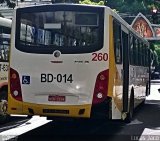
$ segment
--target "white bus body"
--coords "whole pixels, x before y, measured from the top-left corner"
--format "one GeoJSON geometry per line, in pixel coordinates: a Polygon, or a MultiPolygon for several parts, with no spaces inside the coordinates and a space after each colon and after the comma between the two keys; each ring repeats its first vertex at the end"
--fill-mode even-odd
{"type": "MultiPolygon", "coordinates": [[[[140,37],[130,26],[108,7],[78,5],[68,4],[58,4],[56,5],[48,5],[20,8],[15,11],[12,29],[12,37],[11,44],[12,48],[10,56],[10,84],[9,97],[8,112],[14,114],[24,114],[57,117],[78,117],[89,118],[96,115],[95,112],[103,110],[103,115],[105,118],[118,119],[125,119],[130,111],[129,107],[133,108],[145,100],[146,92],[146,84],[148,84],[149,76],[149,67],[146,63],[143,67],[131,65],[122,60],[120,64],[115,62],[114,47],[113,20],[118,21],[122,36],[125,40],[121,41],[121,48],[128,48],[128,50],[122,50],[124,54],[126,51],[129,55],[129,48],[127,45],[130,38],[130,34],[134,36],[133,40],[137,39],[143,45],[145,52],[148,48],[148,42],[140,37]],[[143,82],[134,77],[142,77],[144,78],[143,82]],[[133,70],[140,76],[134,76],[133,70]],[[128,68],[127,73],[125,73],[124,68],[128,68]],[[145,72],[147,76],[143,76],[145,72]],[[26,27],[25,32],[23,27],[26,27]],[[125,78],[127,78],[126,83],[125,82],[125,78]],[[140,93],[137,93],[137,89],[140,93]]],[[[144,55],[144,60],[147,58],[144,55]]]]}

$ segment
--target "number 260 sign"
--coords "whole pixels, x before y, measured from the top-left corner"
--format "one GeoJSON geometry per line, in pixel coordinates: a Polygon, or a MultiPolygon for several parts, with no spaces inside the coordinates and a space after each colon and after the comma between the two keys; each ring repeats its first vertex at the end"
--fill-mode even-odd
{"type": "Polygon", "coordinates": [[[92,53],[92,58],[93,56],[92,61],[107,61],[108,59],[108,53],[92,53]]]}

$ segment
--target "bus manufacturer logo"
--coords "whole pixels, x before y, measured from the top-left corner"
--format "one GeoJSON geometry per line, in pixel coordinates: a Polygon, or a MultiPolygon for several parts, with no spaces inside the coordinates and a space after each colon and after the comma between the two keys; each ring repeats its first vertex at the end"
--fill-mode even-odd
{"type": "Polygon", "coordinates": [[[58,58],[59,56],[60,58],[61,52],[58,50],[57,50],[53,52],[54,57],[58,58]]]}
{"type": "Polygon", "coordinates": [[[30,84],[30,76],[22,76],[22,84],[30,84]]]}

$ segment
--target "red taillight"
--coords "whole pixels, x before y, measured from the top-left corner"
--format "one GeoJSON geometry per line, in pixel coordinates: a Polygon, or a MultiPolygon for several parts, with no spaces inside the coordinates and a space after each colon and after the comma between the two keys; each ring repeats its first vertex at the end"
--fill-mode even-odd
{"type": "Polygon", "coordinates": [[[109,70],[105,70],[105,71],[100,72],[97,77],[96,80],[94,91],[93,98],[93,104],[97,104],[102,102],[107,98],[108,84],[108,80],[109,70]]]}
{"type": "Polygon", "coordinates": [[[22,96],[21,89],[20,80],[18,72],[11,68],[10,69],[10,89],[12,97],[19,101],[22,101],[22,96]]]}

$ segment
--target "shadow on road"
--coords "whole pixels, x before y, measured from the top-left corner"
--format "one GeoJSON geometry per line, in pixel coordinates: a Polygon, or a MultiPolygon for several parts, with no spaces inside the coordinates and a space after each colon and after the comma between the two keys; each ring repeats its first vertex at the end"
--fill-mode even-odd
{"type": "Polygon", "coordinates": [[[31,118],[29,117],[22,117],[16,116],[18,117],[14,116],[15,117],[10,116],[12,117],[8,117],[10,118],[6,121],[7,122],[2,124],[1,122],[0,127],[0,132],[2,132],[16,127],[26,122],[31,118]]]}
{"type": "Polygon", "coordinates": [[[160,127],[160,113],[159,115],[160,111],[160,101],[158,100],[147,100],[144,105],[142,105],[135,110],[135,113],[133,121],[125,126],[122,131],[117,134],[123,135],[121,134],[126,135],[141,135],[145,128],[155,128],[160,127]]]}
{"type": "Polygon", "coordinates": [[[87,141],[91,140],[102,141],[117,141],[126,140],[130,141],[133,136],[140,136],[143,132],[145,128],[152,128],[157,129],[155,128],[160,127],[160,113],[159,115],[160,109],[160,101],[154,100],[147,100],[145,104],[138,107],[135,111],[134,117],[132,122],[128,124],[125,123],[121,121],[102,121],[94,120],[89,122],[84,120],[76,121],[61,121],[59,122],[53,121],[49,123],[31,131],[23,135],[18,137],[18,141],[25,140],[33,139],[35,141],[44,140],[51,141],[49,140],[58,141],[87,141]]]}

